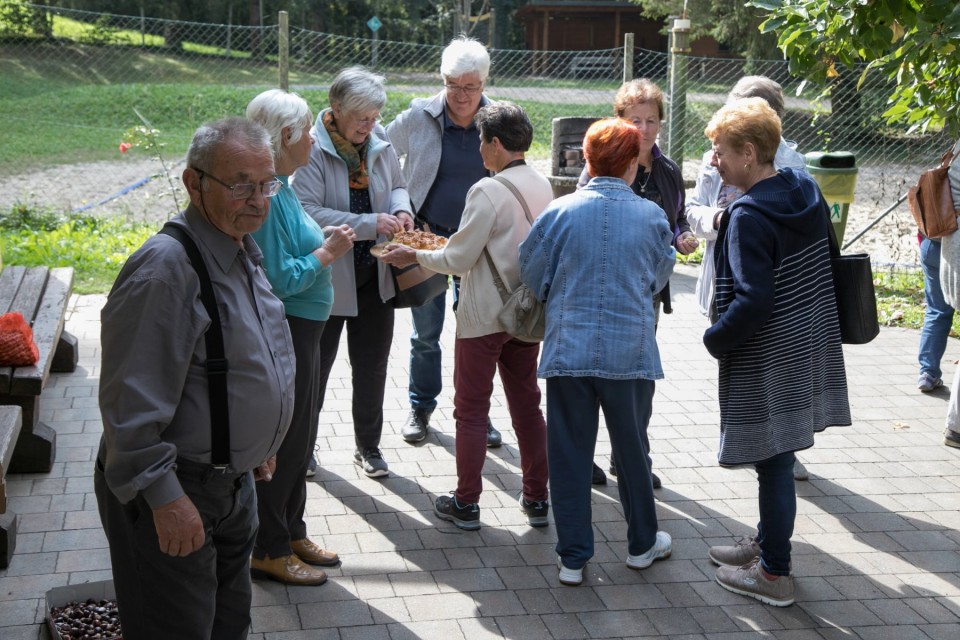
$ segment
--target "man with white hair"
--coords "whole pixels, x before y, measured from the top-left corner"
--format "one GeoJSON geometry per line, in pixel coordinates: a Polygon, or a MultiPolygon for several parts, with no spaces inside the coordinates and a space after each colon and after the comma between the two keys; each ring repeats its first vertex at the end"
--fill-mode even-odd
{"type": "MultiPolygon", "coordinates": [[[[480,152],[480,137],[473,118],[480,108],[491,102],[482,92],[489,73],[490,59],[487,50],[479,41],[462,36],[451,41],[442,54],[440,71],[445,88],[431,98],[417,98],[387,127],[386,132],[398,155],[405,158],[403,169],[418,225],[448,238],[458,229],[468,190],[481,179],[490,175],[484,167],[480,152]]],[[[440,296],[422,306],[412,308],[413,330],[411,345],[409,392],[411,411],[407,424],[402,428],[402,438],[411,444],[426,439],[428,425],[442,387],[440,338],[445,316],[445,296],[440,296]]],[[[487,419],[487,447],[501,446],[501,435],[487,419]]],[[[455,279],[454,290],[455,306],[459,288],[455,279]]]]}

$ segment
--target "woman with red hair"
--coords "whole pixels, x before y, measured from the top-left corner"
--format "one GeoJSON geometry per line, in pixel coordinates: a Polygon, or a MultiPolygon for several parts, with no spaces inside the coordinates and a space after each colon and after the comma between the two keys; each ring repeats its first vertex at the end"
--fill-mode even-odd
{"type": "Polygon", "coordinates": [[[585,134],[584,149],[590,180],[582,189],[552,202],[536,221],[520,249],[521,279],[546,306],[546,333],[537,375],[547,380],[547,422],[550,487],[558,540],[560,583],[577,586],[583,579],[583,568],[594,552],[590,491],[592,463],[602,407],[619,474],[618,487],[628,525],[626,566],[639,570],[671,554],[671,538],[667,532],[658,531],[652,480],[643,440],[652,411],[655,380],[664,378],[655,338],[654,294],[666,284],[675,262],[671,227],[658,207],[630,190],[638,169],[641,133],[626,120],[611,118],[595,122],[585,134]]]}

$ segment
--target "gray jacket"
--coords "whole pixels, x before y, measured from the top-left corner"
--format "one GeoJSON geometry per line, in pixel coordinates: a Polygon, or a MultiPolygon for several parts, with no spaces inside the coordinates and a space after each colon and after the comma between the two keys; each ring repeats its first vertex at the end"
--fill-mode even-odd
{"type": "MultiPolygon", "coordinates": [[[[386,128],[386,134],[399,157],[405,157],[403,172],[413,206],[418,210],[421,208],[436,178],[441,158],[444,107],[445,103],[445,90],[430,98],[418,98],[412,100],[409,107],[395,118],[386,128]]],[[[480,102],[481,108],[491,102],[484,94],[480,102]]]]}
{"type": "MultiPolygon", "coordinates": [[[[370,240],[385,241],[387,237],[376,233],[377,213],[411,212],[410,200],[396,154],[381,126],[377,125],[371,133],[368,144],[367,159],[370,197],[373,213],[354,214],[350,212],[349,177],[346,165],[337,153],[322,121],[327,109],[319,114],[311,132],[316,144],[311,149],[309,163],[297,170],[291,180],[291,185],[307,213],[322,227],[348,224],[354,229],[358,241],[370,240]]],[[[339,316],[357,316],[356,285],[353,251],[335,260],[332,266],[334,302],[331,314],[339,316]]],[[[380,295],[384,302],[394,297],[395,290],[389,267],[378,261],[380,295]]]]}

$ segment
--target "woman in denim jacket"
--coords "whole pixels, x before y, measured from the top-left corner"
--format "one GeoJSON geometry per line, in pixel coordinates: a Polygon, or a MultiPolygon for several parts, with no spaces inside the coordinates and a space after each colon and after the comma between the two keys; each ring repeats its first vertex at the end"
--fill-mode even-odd
{"type": "Polygon", "coordinates": [[[557,532],[561,583],[571,585],[581,584],[584,564],[592,557],[594,546],[591,520],[590,479],[599,422],[598,406],[603,408],[618,470],[620,499],[628,519],[628,567],[639,570],[670,554],[670,535],[658,531],[652,481],[642,438],[650,419],[656,379],[664,378],[655,338],[654,294],[664,288],[676,261],[670,226],[659,207],[633,193],[629,185],[635,180],[641,136],[637,128],[622,118],[597,121],[586,131],[584,152],[592,179],[583,189],[554,201],[538,218],[520,248],[521,278],[546,305],[546,332],[538,375],[547,380],[548,454],[551,493],[557,532]]]}

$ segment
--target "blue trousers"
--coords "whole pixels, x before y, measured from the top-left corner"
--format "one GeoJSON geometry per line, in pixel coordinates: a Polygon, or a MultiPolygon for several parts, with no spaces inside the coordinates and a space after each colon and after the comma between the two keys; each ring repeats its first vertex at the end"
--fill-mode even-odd
{"type": "Polygon", "coordinates": [[[953,319],[954,310],[944,299],[939,275],[941,248],[940,241],[923,238],[920,245],[921,264],[924,275],[924,291],[926,306],[920,340],[918,357],[921,373],[926,373],[935,379],[942,377],[941,360],[946,348],[947,342],[953,319]]]}
{"type": "Polygon", "coordinates": [[[655,382],[651,380],[614,380],[595,377],[559,377],[547,378],[547,441],[550,492],[558,539],[556,550],[566,568],[579,569],[595,554],[591,507],[591,485],[592,463],[599,425],[599,409],[603,411],[618,472],[618,491],[627,524],[628,553],[632,555],[643,554],[655,544],[658,525],[652,482],[644,437],[651,416],[655,382]]]}
{"type": "Polygon", "coordinates": [[[793,471],[796,458],[793,452],[786,452],[755,464],[759,483],[759,500],[760,522],[758,526],[758,543],[761,549],[761,562],[764,569],[772,575],[785,576],[790,575],[791,565],[791,539],[793,532],[796,514],[796,492],[793,471]]]}

